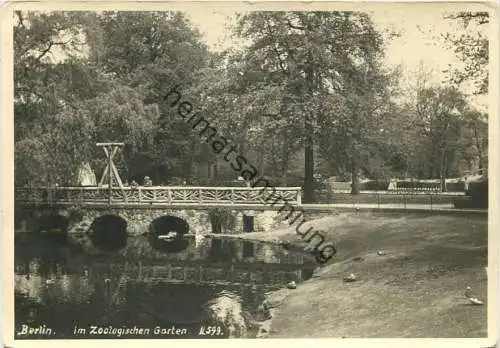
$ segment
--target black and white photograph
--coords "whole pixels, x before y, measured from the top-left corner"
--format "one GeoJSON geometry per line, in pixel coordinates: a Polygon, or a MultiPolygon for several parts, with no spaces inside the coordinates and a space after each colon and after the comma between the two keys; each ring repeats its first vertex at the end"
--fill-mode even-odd
{"type": "Polygon", "coordinates": [[[47,9],[18,4],[2,9],[10,30],[12,73],[9,121],[13,154],[3,149],[2,162],[12,155],[2,174],[12,214],[3,214],[12,226],[2,232],[12,237],[12,267],[4,268],[11,276],[12,309],[10,331],[3,334],[15,348],[31,340],[175,340],[332,338],[478,339],[477,348],[494,345],[497,323],[497,246],[488,252],[493,218],[488,172],[492,147],[492,89],[497,90],[497,77],[492,78],[490,61],[499,55],[491,49],[497,10],[484,4],[369,3],[195,3],[162,3],[151,9],[140,4],[75,7],[53,4],[47,9]]]}

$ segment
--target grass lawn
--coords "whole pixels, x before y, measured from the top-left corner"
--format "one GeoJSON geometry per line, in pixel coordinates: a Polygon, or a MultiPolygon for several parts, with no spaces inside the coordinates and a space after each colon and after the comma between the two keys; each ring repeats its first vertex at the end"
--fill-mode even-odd
{"type": "MultiPolygon", "coordinates": [[[[469,337],[487,337],[487,279],[485,269],[487,262],[487,218],[483,216],[447,216],[416,214],[400,215],[369,213],[345,213],[308,221],[318,229],[325,231],[326,236],[335,243],[338,253],[326,266],[318,269],[312,279],[301,284],[285,298],[273,319],[269,337],[293,338],[320,337],[373,338],[469,337]],[[471,306],[463,294],[467,285],[472,287],[476,295],[486,302],[484,306],[471,306]],[[358,276],[358,281],[345,284],[341,278],[352,272],[358,276]],[[377,255],[377,249],[386,252],[381,256],[377,255]]],[[[255,233],[244,235],[254,239],[279,239],[298,244],[298,237],[293,229],[289,228],[270,233],[255,233]]]]}

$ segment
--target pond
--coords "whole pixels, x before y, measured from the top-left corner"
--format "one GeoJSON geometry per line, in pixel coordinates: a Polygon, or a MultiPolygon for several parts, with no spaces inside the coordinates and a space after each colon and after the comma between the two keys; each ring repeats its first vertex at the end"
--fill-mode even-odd
{"type": "Polygon", "coordinates": [[[124,251],[92,251],[64,238],[52,238],[48,235],[25,233],[16,236],[15,257],[15,313],[16,339],[133,338],[169,339],[176,338],[199,338],[256,337],[260,322],[269,318],[269,312],[262,305],[268,292],[285,287],[291,281],[300,282],[311,277],[315,265],[307,254],[286,250],[281,246],[265,243],[222,238],[208,238],[198,239],[185,237],[180,248],[167,243],[165,249],[153,244],[147,236],[129,237],[124,251]]]}

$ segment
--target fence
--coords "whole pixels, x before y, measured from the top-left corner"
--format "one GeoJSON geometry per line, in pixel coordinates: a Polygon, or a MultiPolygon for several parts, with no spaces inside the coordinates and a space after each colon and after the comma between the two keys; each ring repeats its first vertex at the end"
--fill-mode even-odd
{"type": "MultiPolygon", "coordinates": [[[[142,204],[201,204],[244,204],[265,205],[269,192],[262,193],[262,188],[238,187],[183,187],[134,187],[114,188],[110,189],[105,187],[65,187],[43,188],[16,188],[16,201],[26,203],[46,203],[51,204],[56,203],[81,204],[104,203],[109,202],[113,203],[142,204]]],[[[293,205],[301,205],[301,187],[287,187],[283,188],[275,187],[276,194],[286,199],[293,205]]]]}
{"type": "MultiPolygon", "coordinates": [[[[396,181],[392,184],[388,181],[368,181],[360,183],[360,191],[384,191],[397,192],[401,191],[406,192],[441,192],[441,183],[438,181],[422,181],[400,180],[401,181],[396,181]]],[[[339,190],[346,191],[351,189],[351,182],[332,182],[328,183],[318,183],[316,187],[335,191],[339,190]]],[[[446,192],[466,192],[466,183],[462,181],[450,181],[446,182],[446,192]]]]}
{"type": "Polygon", "coordinates": [[[389,208],[393,207],[433,209],[434,208],[454,208],[453,204],[454,200],[466,197],[464,193],[449,193],[427,192],[384,191],[363,191],[357,195],[352,195],[348,190],[338,190],[334,191],[324,192],[316,197],[315,203],[320,204],[330,204],[360,206],[371,206],[374,208],[389,208]]]}

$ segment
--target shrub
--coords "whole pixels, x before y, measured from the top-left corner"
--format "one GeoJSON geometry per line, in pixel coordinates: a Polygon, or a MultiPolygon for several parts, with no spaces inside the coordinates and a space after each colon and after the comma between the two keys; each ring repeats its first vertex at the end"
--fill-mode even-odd
{"type": "Polygon", "coordinates": [[[371,181],[368,181],[360,184],[360,190],[367,190],[380,191],[387,190],[389,185],[389,182],[384,180],[375,180],[371,181]]]}
{"type": "Polygon", "coordinates": [[[488,179],[483,180],[476,182],[472,182],[469,184],[469,188],[466,194],[470,197],[473,202],[474,206],[481,208],[488,208],[488,179]]]}
{"type": "Polygon", "coordinates": [[[210,221],[211,221],[213,233],[221,233],[223,228],[225,231],[234,230],[236,227],[236,217],[231,210],[227,209],[220,208],[216,208],[209,211],[210,221]]]}
{"type": "Polygon", "coordinates": [[[314,202],[317,203],[328,203],[332,200],[333,194],[331,188],[329,184],[325,182],[314,182],[313,186],[314,194],[314,202]]]}
{"type": "Polygon", "coordinates": [[[456,182],[454,183],[447,183],[446,186],[447,191],[452,192],[461,192],[465,191],[465,183],[463,182],[456,182]]]}

